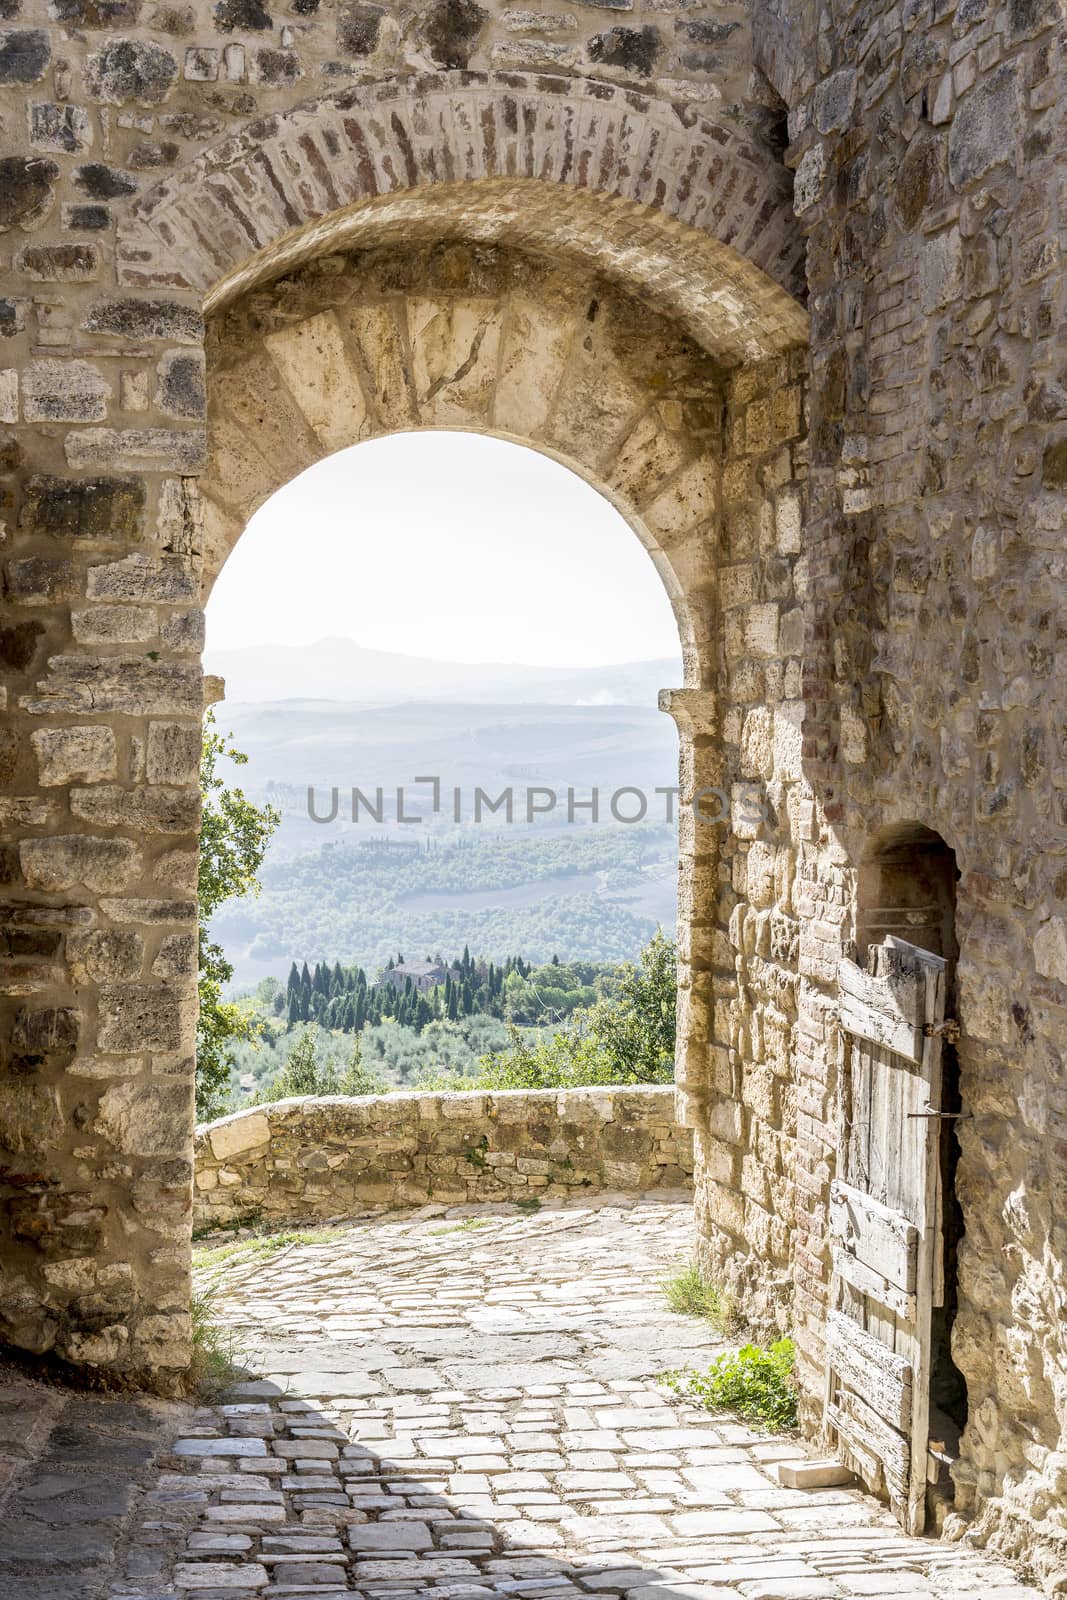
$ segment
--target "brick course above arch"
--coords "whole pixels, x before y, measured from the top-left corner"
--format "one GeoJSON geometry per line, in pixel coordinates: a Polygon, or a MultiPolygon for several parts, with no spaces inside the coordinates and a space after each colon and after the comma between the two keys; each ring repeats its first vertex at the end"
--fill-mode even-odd
{"type": "Polygon", "coordinates": [[[804,341],[807,323],[797,298],[803,291],[803,255],[792,214],[790,175],[761,148],[687,108],[619,87],[582,79],[458,72],[390,80],[346,89],[247,125],[129,204],[118,237],[118,280],[130,289],[201,292],[210,307],[336,244],[374,243],[386,233],[481,237],[577,257],[634,285],[672,311],[701,323],[725,357],[756,360],[804,341]]]}

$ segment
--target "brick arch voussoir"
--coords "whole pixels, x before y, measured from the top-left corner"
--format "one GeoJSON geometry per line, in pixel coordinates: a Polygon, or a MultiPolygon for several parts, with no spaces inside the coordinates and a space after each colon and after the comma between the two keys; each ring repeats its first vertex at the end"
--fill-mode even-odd
{"type": "MultiPolygon", "coordinates": [[[[311,299],[303,316],[294,316],[293,279],[282,312],[273,317],[260,306],[249,316],[238,306],[215,326],[209,346],[209,458],[199,486],[203,504],[202,565],[205,597],[253,513],[294,476],[338,450],[397,431],[453,429],[505,437],[558,460],[592,485],[619,509],[653,561],[676,614],[689,683],[702,682],[715,589],[715,526],[720,500],[716,367],[701,356],[677,376],[679,392],[694,400],[694,375],[704,371],[707,388],[698,426],[664,385],[641,385],[634,372],[655,370],[653,354],[635,346],[621,360],[613,338],[590,339],[587,287],[561,293],[559,276],[551,273],[542,299],[527,284],[494,297],[458,284],[450,294],[420,282],[384,297],[366,284],[331,308],[311,299]]],[[[638,338],[662,349],[664,335],[642,325],[638,338]]],[[[598,321],[612,322],[611,299],[599,306],[598,321]]]]}
{"type": "Polygon", "coordinates": [[[352,86],[247,125],[129,204],[119,226],[119,274],[126,288],[197,292],[209,310],[326,249],[403,238],[464,235],[532,248],[607,270],[706,332],[723,360],[757,360],[805,341],[803,245],[793,216],[790,175],[767,151],[692,109],[616,86],[578,78],[454,72],[352,86]]]}

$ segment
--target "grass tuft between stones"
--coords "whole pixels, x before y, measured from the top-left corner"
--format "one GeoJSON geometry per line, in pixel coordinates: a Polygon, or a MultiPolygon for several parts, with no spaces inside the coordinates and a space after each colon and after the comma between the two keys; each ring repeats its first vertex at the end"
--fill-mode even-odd
{"type": "Polygon", "coordinates": [[[283,1231],[237,1238],[220,1245],[193,1249],[193,1270],[201,1270],[232,1262],[261,1257],[267,1257],[291,1246],[317,1244],[333,1238],[337,1229],[320,1229],[301,1231],[283,1231]]]}
{"type": "Polygon", "coordinates": [[[661,1381],[677,1392],[695,1400],[708,1409],[727,1412],[772,1432],[790,1432],[797,1427],[797,1393],[793,1378],[795,1350],[792,1339],[782,1338],[766,1349],[751,1343],[715,1358],[703,1374],[689,1369],[664,1373],[661,1381]]]}
{"type": "Polygon", "coordinates": [[[236,1357],[232,1333],[225,1332],[215,1320],[213,1313],[213,1297],[210,1293],[194,1292],[191,1305],[193,1356],[186,1379],[188,1393],[212,1403],[233,1383],[250,1375],[247,1366],[236,1357]]]}
{"type": "Polygon", "coordinates": [[[679,1267],[661,1281],[661,1287],[669,1309],[678,1314],[702,1319],[723,1335],[741,1332],[743,1317],[729,1292],[707,1278],[702,1272],[697,1262],[692,1261],[679,1267]]]}
{"type": "Polygon", "coordinates": [[[455,1223],[429,1229],[430,1236],[437,1236],[455,1233],[476,1231],[490,1226],[493,1219],[469,1217],[455,1223]]]}

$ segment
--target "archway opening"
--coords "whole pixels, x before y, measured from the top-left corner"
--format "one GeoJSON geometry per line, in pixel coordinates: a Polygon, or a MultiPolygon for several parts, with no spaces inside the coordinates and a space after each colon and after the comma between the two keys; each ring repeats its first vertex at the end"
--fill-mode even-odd
{"type": "Polygon", "coordinates": [[[958,870],[954,853],[941,836],[920,823],[903,823],[885,831],[871,844],[858,870],[857,941],[863,961],[870,947],[893,935],[945,959],[945,1015],[949,1021],[942,1034],[940,1104],[935,1107],[940,1128],[937,1181],[937,1228],[931,1325],[929,1498],[935,1519],[942,1519],[955,1500],[949,1469],[959,1455],[959,1439],[968,1417],[966,1379],[953,1359],[951,1342],[958,1306],[958,1256],[965,1223],[955,1184],[960,1155],[957,1123],[967,1112],[962,1091],[958,1047],[956,970],[959,950],[955,923],[958,870]]]}
{"type": "Polygon", "coordinates": [[[682,674],[676,617],[641,543],[608,498],[550,456],[483,433],[428,430],[386,435],[329,455],[283,486],[253,515],[216,580],[208,606],[207,670],[227,680],[226,704],[217,717],[250,759],[239,780],[254,802],[278,807],[282,819],[263,866],[263,895],[224,909],[212,930],[234,967],[234,987],[266,1029],[259,1049],[237,1047],[229,1110],[271,1090],[305,1025],[316,1027],[319,1061],[341,1068],[360,1038],[367,1068],[388,1088],[473,1087],[478,1061],[507,1047],[509,1026],[518,1025],[527,1044],[551,1037],[616,990],[615,966],[637,961],[658,928],[673,940],[677,869],[677,735],[656,709],[657,692],[682,674]]]}

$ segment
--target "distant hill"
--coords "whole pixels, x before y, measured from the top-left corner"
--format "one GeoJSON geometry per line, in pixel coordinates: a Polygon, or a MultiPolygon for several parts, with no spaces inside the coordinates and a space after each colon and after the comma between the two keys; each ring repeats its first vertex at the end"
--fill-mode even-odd
{"type": "Polygon", "coordinates": [[[564,826],[553,829],[463,827],[443,835],[438,846],[360,843],[351,830],[336,841],[283,858],[273,855],[262,871],[262,895],[228,904],[215,917],[211,932],[223,945],[241,986],[271,975],[284,980],[292,960],[361,965],[372,975],[400,948],[410,956],[469,946],[497,962],[519,947],[539,964],[558,953],[563,960],[610,962],[633,960],[659,924],[673,933],[677,861],[675,829],[647,823],[631,826],[564,826]]]}
{"type": "Polygon", "coordinates": [[[348,638],[327,638],[310,645],[273,644],[230,650],[208,650],[205,659],[206,671],[226,679],[228,701],[330,700],[365,705],[392,705],[409,700],[521,704],[655,706],[658,689],[681,684],[681,660],[669,658],[591,668],[549,668],[512,664],[461,664],[366,649],[348,638]]]}
{"type": "Polygon", "coordinates": [[[656,709],[656,690],[680,683],[681,664],[670,660],[554,672],[524,666],[474,667],[364,650],[347,640],[325,640],[314,646],[215,652],[207,669],[227,678],[227,699],[217,710],[218,724],[250,759],[234,776],[252,797],[277,804],[284,816],[264,863],[262,897],[225,907],[214,925],[242,984],[285,974],[292,958],[355,961],[371,969],[397,949],[471,948],[496,958],[517,949],[532,959],[567,958],[606,961],[634,958],[657,924],[674,924],[676,827],[665,822],[666,802],[653,791],[677,782],[677,734],[673,721],[656,709]],[[606,805],[613,791],[637,787],[648,795],[647,821],[634,827],[613,825],[606,805]],[[476,787],[495,797],[510,786],[515,796],[514,824],[492,816],[475,826],[471,811],[476,787]],[[583,796],[595,786],[603,796],[600,824],[592,827],[586,810],[572,827],[566,817],[566,789],[583,796]],[[526,789],[542,785],[557,791],[560,808],[531,827],[525,820],[526,789]],[[384,817],[380,828],[363,814],[352,824],[350,793],[353,784],[371,796],[383,789],[384,817]],[[328,816],[332,789],[338,789],[338,819],[322,825],[308,815],[307,786],[316,788],[316,814],[328,816]],[[373,840],[404,841],[414,852],[377,856],[360,848],[373,840]],[[415,778],[431,775],[441,780],[441,810],[432,815],[429,786],[415,778]],[[396,786],[404,786],[404,814],[421,818],[413,827],[397,821],[396,786]],[[454,788],[462,795],[461,823],[454,822],[454,788]]]}
{"type": "Polygon", "coordinates": [[[217,708],[217,719],[251,760],[242,780],[247,788],[265,783],[361,785],[411,783],[419,773],[437,774],[446,785],[531,782],[563,785],[669,783],[677,765],[677,734],[672,720],[652,706],[614,705],[591,706],[410,701],[390,706],[368,706],[348,702],[313,700],[227,702],[217,708]]]}

